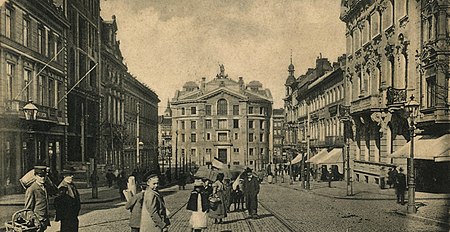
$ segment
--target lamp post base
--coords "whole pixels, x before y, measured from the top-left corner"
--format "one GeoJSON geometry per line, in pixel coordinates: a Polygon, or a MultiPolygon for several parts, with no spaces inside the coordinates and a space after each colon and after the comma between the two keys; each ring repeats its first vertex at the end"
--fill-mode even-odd
{"type": "Polygon", "coordinates": [[[407,213],[410,214],[415,214],[417,211],[416,207],[417,206],[413,205],[408,204],[407,207],[407,213]]]}

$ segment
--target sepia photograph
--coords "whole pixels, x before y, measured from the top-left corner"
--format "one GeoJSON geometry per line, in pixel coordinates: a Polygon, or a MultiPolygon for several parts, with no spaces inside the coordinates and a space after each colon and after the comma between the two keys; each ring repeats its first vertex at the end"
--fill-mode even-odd
{"type": "Polygon", "coordinates": [[[269,232],[450,231],[450,0],[0,0],[0,232],[201,232],[269,232]]]}

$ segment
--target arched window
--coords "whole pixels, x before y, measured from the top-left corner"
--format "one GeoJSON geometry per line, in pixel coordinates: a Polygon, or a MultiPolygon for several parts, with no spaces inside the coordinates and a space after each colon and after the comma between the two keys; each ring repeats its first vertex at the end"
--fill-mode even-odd
{"type": "Polygon", "coordinates": [[[224,99],[220,99],[217,103],[217,115],[227,115],[227,101],[224,99]]]}

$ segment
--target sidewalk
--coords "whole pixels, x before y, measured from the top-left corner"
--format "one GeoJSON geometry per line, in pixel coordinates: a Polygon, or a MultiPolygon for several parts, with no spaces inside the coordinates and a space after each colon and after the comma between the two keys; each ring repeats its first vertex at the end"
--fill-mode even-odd
{"type": "MultiPolygon", "coordinates": [[[[328,182],[322,182],[312,181],[310,184],[310,190],[305,190],[302,186],[300,182],[296,181],[291,184],[290,185],[288,176],[282,184],[279,177],[277,184],[286,187],[295,189],[299,191],[308,191],[309,193],[331,198],[347,200],[380,200],[385,201],[389,204],[396,204],[396,198],[395,189],[382,189],[378,186],[374,184],[370,184],[359,182],[353,182],[353,195],[347,197],[347,185],[345,181],[335,181],[331,183],[331,188],[328,187],[328,182]]],[[[415,197],[417,210],[417,214],[407,214],[407,205],[405,204],[402,210],[394,210],[397,214],[432,223],[442,224],[440,225],[450,226],[449,208],[450,202],[450,194],[429,193],[423,192],[416,192],[415,197]]],[[[405,197],[406,201],[408,197],[406,191],[405,197]]]]}
{"type": "MultiPolygon", "coordinates": [[[[92,188],[84,189],[79,189],[81,204],[103,203],[113,201],[120,198],[119,191],[117,188],[99,187],[98,190],[98,198],[92,198],[92,188]]],[[[23,193],[21,194],[15,194],[0,196],[0,206],[23,206],[25,199],[25,194],[23,193]]]]}

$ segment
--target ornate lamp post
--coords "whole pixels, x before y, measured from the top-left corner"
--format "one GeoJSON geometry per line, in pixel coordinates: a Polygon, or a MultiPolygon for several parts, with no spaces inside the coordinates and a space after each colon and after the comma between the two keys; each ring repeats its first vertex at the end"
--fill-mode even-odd
{"type": "Polygon", "coordinates": [[[416,213],[415,200],[415,184],[414,161],[414,148],[415,126],[415,120],[418,114],[420,104],[414,100],[414,96],[411,94],[410,100],[405,104],[405,108],[409,114],[408,115],[409,128],[411,141],[410,146],[410,156],[408,160],[408,200],[407,211],[410,215],[416,213]]]}

